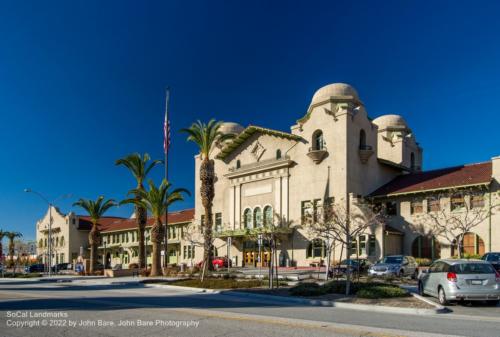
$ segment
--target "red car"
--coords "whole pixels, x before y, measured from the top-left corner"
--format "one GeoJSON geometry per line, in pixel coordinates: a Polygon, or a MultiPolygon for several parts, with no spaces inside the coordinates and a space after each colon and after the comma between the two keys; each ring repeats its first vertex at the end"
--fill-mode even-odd
{"type": "MultiPolygon", "coordinates": [[[[212,264],[214,269],[227,268],[228,266],[228,262],[230,267],[232,266],[232,262],[225,257],[213,257],[212,260],[212,264]]],[[[200,268],[202,267],[203,263],[203,261],[201,261],[196,265],[200,268]]]]}

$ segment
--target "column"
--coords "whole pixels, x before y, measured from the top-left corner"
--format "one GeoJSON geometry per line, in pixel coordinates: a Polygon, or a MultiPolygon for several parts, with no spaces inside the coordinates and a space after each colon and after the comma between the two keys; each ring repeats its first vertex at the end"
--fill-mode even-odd
{"type": "Polygon", "coordinates": [[[235,190],[236,190],[235,186],[233,186],[229,189],[228,193],[229,191],[229,222],[230,228],[234,229],[235,227],[235,190]]]}
{"type": "Polygon", "coordinates": [[[237,229],[241,228],[241,186],[240,184],[236,186],[235,187],[235,221],[233,225],[233,229],[237,229]]]}

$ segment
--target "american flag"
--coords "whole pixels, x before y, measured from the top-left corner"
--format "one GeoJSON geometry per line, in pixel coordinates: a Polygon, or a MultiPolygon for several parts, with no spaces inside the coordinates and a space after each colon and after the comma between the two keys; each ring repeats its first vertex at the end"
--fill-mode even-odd
{"type": "Polygon", "coordinates": [[[171,125],[170,127],[170,122],[168,119],[168,113],[169,93],[169,89],[167,89],[166,96],[165,118],[164,121],[164,151],[167,155],[171,140],[170,139],[170,131],[171,125]]]}

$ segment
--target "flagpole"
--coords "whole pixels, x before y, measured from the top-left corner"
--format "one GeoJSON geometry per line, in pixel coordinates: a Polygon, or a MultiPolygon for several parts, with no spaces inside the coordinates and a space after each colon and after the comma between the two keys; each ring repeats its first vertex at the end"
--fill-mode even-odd
{"type": "MultiPolygon", "coordinates": [[[[170,128],[168,116],[169,107],[170,89],[168,86],[166,89],[165,116],[164,135],[165,138],[164,141],[165,147],[164,145],[165,163],[165,179],[168,183],[168,152],[170,140],[170,128]]],[[[165,219],[164,242],[164,267],[166,268],[168,264],[168,205],[167,203],[165,213],[165,219]]]]}

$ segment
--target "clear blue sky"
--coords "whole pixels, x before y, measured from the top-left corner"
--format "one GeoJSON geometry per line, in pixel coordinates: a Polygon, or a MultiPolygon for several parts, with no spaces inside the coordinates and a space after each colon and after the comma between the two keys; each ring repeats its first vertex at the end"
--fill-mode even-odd
{"type": "MultiPolygon", "coordinates": [[[[124,168],[114,167],[114,160],[131,152],[149,152],[153,157],[162,158],[162,129],[165,85],[172,88],[171,110],[173,130],[170,175],[174,185],[193,188],[193,156],[196,150],[177,130],[197,119],[213,118],[286,130],[305,113],[312,95],[317,88],[332,82],[347,82],[356,87],[371,117],[392,113],[401,114],[406,118],[424,149],[424,169],[488,160],[500,152],[497,99],[500,89],[500,7],[496,1],[324,1],[274,1],[210,1],[95,1],[2,1],[0,5],[0,228],[21,230],[27,238],[34,238],[34,223],[46,211],[45,205],[33,195],[23,193],[24,187],[31,187],[52,197],[71,192],[75,197],[57,203],[65,213],[70,211],[72,202],[78,197],[94,198],[100,194],[120,200],[135,183],[124,168]]],[[[110,214],[129,216],[131,209],[123,206],[110,214]]],[[[157,181],[161,178],[163,169],[159,168],[152,175],[157,181]]],[[[175,208],[191,207],[194,201],[190,199],[175,208]]]]}

